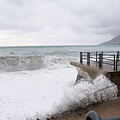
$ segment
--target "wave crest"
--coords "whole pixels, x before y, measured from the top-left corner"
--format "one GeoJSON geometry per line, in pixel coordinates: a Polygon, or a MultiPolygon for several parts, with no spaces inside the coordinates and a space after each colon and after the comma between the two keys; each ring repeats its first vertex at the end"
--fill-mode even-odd
{"type": "Polygon", "coordinates": [[[16,71],[31,70],[36,70],[42,68],[40,67],[44,67],[44,62],[42,57],[40,56],[3,56],[1,57],[0,58],[0,71],[4,71],[8,72],[12,71],[16,71]]]}
{"type": "Polygon", "coordinates": [[[41,56],[37,55],[27,56],[16,56],[12,55],[14,56],[1,56],[0,59],[0,71],[7,72],[23,71],[30,70],[38,70],[42,68],[49,67],[53,67],[57,65],[58,67],[62,65],[65,65],[70,66],[70,62],[74,60],[75,62],[76,60],[77,59],[73,58],[54,56],[41,56]]]}

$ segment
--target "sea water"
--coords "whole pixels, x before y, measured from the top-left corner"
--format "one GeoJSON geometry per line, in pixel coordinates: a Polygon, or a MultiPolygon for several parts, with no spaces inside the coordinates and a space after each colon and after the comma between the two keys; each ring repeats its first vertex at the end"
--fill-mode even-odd
{"type": "Polygon", "coordinates": [[[36,120],[38,117],[40,120],[44,120],[53,116],[59,115],[67,111],[75,109],[79,107],[85,107],[93,103],[100,102],[117,98],[117,86],[108,79],[103,75],[99,75],[92,83],[88,80],[81,80],[77,85],[75,83],[77,76],[77,70],[72,66],[70,65],[70,61],[79,62],[79,52],[81,51],[86,52],[91,51],[120,51],[119,46],[26,46],[24,47],[0,47],[0,120],[36,120]]]}

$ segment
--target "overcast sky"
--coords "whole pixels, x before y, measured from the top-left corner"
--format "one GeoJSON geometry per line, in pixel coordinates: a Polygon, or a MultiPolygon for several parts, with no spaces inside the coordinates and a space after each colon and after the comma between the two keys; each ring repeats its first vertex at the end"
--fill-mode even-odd
{"type": "Polygon", "coordinates": [[[118,35],[120,35],[120,0],[0,0],[0,46],[5,46],[36,45],[95,45],[105,41],[107,41],[118,35]]]}

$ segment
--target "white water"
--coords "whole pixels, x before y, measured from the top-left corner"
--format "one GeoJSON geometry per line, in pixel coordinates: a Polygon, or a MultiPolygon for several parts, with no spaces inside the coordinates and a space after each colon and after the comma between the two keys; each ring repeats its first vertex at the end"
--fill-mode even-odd
{"type": "Polygon", "coordinates": [[[98,92],[97,96],[94,95],[94,92],[100,89],[101,89],[105,88],[114,84],[112,83],[103,76],[102,75],[97,78],[93,83],[87,82],[82,82],[76,85],[75,84],[75,80],[77,76],[77,72],[75,68],[71,67],[64,67],[62,68],[57,68],[53,70],[49,69],[44,69],[35,71],[27,72],[29,71],[22,72],[2,73],[0,75],[1,76],[0,83],[0,119],[3,120],[24,120],[32,118],[33,119],[37,118],[44,119],[53,115],[63,113],[64,111],[68,111],[76,107],[83,107],[95,102],[108,100],[112,99],[116,99],[117,91],[116,85],[103,91],[98,92]]]}
{"type": "Polygon", "coordinates": [[[85,107],[90,104],[98,102],[105,101],[117,98],[117,86],[110,82],[106,77],[102,75],[98,76],[94,82],[90,82],[87,80],[82,80],[79,84],[75,84],[77,76],[77,70],[72,66],[68,63],[78,59],[74,57],[48,56],[31,55],[27,55],[30,57],[26,57],[26,55],[13,55],[5,56],[3,61],[3,54],[0,59],[3,62],[0,62],[1,69],[0,70],[0,120],[35,120],[36,118],[40,118],[40,120],[48,118],[55,115],[64,113],[65,111],[69,111],[76,108],[81,107],[85,107]],[[3,70],[2,68],[3,65],[3,70]]]}

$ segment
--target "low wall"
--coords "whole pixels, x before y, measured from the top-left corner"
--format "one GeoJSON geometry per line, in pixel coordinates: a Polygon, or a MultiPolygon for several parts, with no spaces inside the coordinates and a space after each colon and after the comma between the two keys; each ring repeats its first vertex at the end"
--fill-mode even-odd
{"type": "Polygon", "coordinates": [[[108,78],[114,83],[118,86],[118,91],[119,89],[118,94],[119,96],[120,94],[120,71],[116,71],[112,72],[106,71],[96,68],[95,68],[91,66],[84,65],[79,63],[73,62],[70,63],[70,64],[76,67],[77,71],[78,71],[78,75],[90,80],[94,80],[96,77],[97,76],[100,74],[103,74],[108,78]]]}

